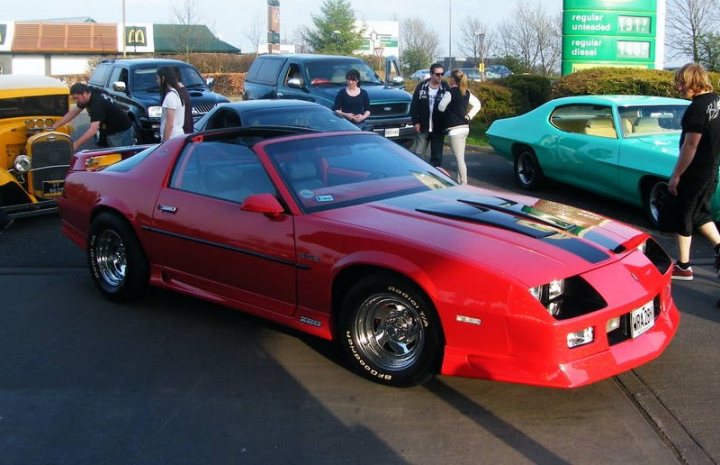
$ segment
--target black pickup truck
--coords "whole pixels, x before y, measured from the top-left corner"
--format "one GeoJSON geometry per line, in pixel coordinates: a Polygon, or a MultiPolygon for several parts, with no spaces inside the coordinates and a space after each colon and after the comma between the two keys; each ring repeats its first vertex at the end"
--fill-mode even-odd
{"type": "MultiPolygon", "coordinates": [[[[227,98],[212,91],[209,85],[192,65],[179,60],[146,58],[147,59],[123,59],[103,61],[95,68],[89,79],[89,85],[110,97],[127,112],[135,127],[136,143],[155,143],[161,141],[159,132],[161,112],[160,89],[156,81],[156,75],[158,67],[167,66],[178,68],[183,83],[188,90],[191,99],[193,119],[197,120],[220,103],[228,102],[227,98]]],[[[98,135],[101,142],[104,136],[98,135]]]]}
{"type": "Polygon", "coordinates": [[[346,85],[345,77],[348,70],[355,69],[360,72],[360,85],[369,95],[371,107],[371,114],[368,120],[374,132],[378,133],[407,147],[411,145],[415,136],[410,117],[410,107],[412,96],[402,88],[403,83],[395,60],[391,57],[386,60],[386,76],[397,76],[384,81],[362,60],[358,58],[339,56],[303,54],[262,55],[255,59],[247,73],[244,85],[244,98],[249,100],[260,99],[296,99],[316,102],[332,109],[338,92],[346,85]]]}

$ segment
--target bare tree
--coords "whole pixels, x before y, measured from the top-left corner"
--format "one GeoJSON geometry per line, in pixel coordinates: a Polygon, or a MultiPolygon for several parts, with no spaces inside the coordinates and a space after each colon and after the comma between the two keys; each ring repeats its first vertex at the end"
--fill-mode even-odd
{"type": "Polygon", "coordinates": [[[468,17],[461,23],[460,30],[460,50],[464,55],[473,57],[476,63],[484,63],[489,54],[495,40],[495,34],[487,25],[475,17],[468,17]]]}
{"type": "Polygon", "coordinates": [[[412,17],[402,21],[400,25],[400,33],[401,41],[400,45],[403,64],[407,71],[412,71],[428,67],[439,53],[439,35],[420,19],[416,17],[412,17]]]}
{"type": "Polygon", "coordinates": [[[667,45],[673,52],[673,57],[691,57],[694,62],[701,62],[701,44],[703,37],[717,31],[720,5],[720,0],[669,0],[666,24],[667,34],[667,45]]]}
{"type": "Polygon", "coordinates": [[[524,72],[538,72],[544,75],[548,75],[554,72],[559,63],[561,54],[561,34],[562,22],[559,16],[552,16],[543,9],[540,3],[532,4],[519,2],[515,4],[515,9],[512,19],[504,21],[499,27],[498,34],[500,38],[500,49],[501,54],[517,59],[524,72]]]}
{"type": "Polygon", "coordinates": [[[180,32],[176,38],[177,42],[177,52],[186,54],[186,61],[190,60],[190,53],[194,51],[194,47],[198,42],[200,38],[197,26],[203,22],[203,18],[200,12],[199,4],[197,0],[184,0],[181,6],[173,6],[172,10],[177,24],[181,25],[180,32]]]}
{"type": "Polygon", "coordinates": [[[266,33],[268,29],[267,25],[267,21],[262,13],[257,13],[251,18],[247,27],[244,33],[245,37],[249,40],[257,56],[260,43],[263,43],[266,33]]]}

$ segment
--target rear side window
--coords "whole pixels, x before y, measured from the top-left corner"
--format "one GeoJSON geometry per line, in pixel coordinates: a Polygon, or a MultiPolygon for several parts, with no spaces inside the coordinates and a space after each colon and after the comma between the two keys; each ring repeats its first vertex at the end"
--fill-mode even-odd
{"type": "Polygon", "coordinates": [[[617,137],[612,116],[612,109],[607,106],[587,104],[564,105],[555,109],[550,117],[550,122],[559,129],[566,132],[613,138],[617,137]]]}
{"type": "Polygon", "coordinates": [[[260,83],[269,84],[273,84],[275,83],[284,64],[285,60],[273,58],[258,58],[249,70],[248,80],[260,83]]]}
{"type": "Polygon", "coordinates": [[[111,70],[112,66],[109,64],[101,64],[96,67],[95,72],[93,72],[89,81],[89,84],[94,85],[100,87],[104,87],[105,83],[107,82],[107,78],[111,70]]]}

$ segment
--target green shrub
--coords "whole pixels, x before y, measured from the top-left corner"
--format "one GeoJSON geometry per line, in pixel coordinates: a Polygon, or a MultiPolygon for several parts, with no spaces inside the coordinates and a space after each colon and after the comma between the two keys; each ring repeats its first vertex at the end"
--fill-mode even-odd
{"type": "MultiPolygon", "coordinates": [[[[577,72],[564,76],[553,85],[552,92],[552,98],[576,95],[603,94],[644,95],[676,97],[681,97],[674,83],[674,71],[650,70],[626,68],[595,68],[577,72]]],[[[711,81],[717,89],[720,84],[720,72],[709,72],[711,81]]]]}
{"type": "Polygon", "coordinates": [[[533,109],[541,105],[551,99],[551,81],[547,77],[536,75],[511,75],[499,81],[499,84],[511,89],[513,94],[514,105],[520,113],[524,113],[533,109]]]}

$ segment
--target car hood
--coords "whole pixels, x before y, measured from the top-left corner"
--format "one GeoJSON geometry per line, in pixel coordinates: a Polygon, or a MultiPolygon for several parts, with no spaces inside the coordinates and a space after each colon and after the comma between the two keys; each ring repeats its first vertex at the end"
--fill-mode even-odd
{"type": "MultiPolygon", "coordinates": [[[[220,103],[228,102],[228,99],[221,95],[208,90],[192,89],[188,90],[192,102],[194,106],[203,105],[211,105],[213,106],[220,103]]],[[[159,92],[137,91],[133,95],[134,98],[140,101],[147,106],[159,105],[161,104],[159,92]]]]}
{"type": "MultiPolygon", "coordinates": [[[[407,92],[398,88],[386,87],[382,85],[363,85],[362,87],[368,94],[371,103],[390,102],[411,102],[412,96],[407,92]]],[[[321,86],[317,86],[312,88],[314,94],[330,102],[330,106],[332,106],[339,91],[345,87],[341,86],[335,86],[329,87],[321,86]]]]}
{"type": "Polygon", "coordinates": [[[468,186],[464,186],[416,194],[318,213],[325,218],[382,234],[389,240],[397,239],[398,245],[412,244],[445,256],[454,256],[511,276],[529,285],[537,285],[539,279],[558,279],[575,275],[617,260],[617,255],[625,250],[628,244],[639,245],[645,236],[643,232],[624,224],[590,212],[549,201],[504,193],[501,197],[496,192],[468,186]]]}

